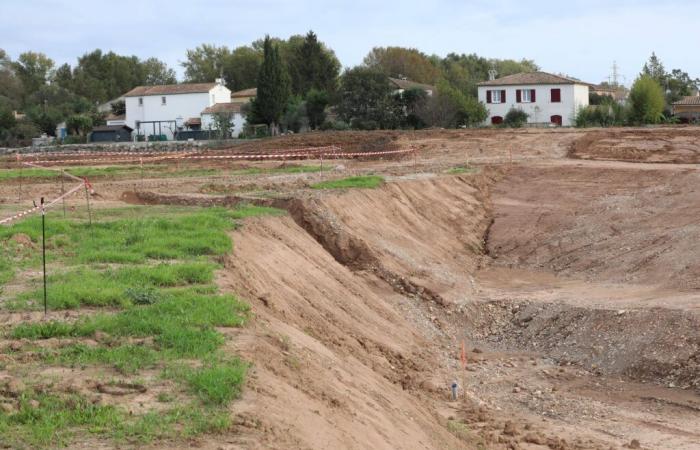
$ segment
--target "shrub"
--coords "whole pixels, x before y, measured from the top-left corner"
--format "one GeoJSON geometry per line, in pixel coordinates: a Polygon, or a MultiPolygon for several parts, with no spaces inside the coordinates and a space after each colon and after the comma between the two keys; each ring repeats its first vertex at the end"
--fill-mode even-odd
{"type": "Polygon", "coordinates": [[[650,76],[646,75],[642,75],[636,80],[631,89],[629,94],[630,114],[630,118],[633,123],[642,124],[658,123],[662,120],[665,103],[665,98],[663,90],[657,81],[650,76]]]}
{"type": "Polygon", "coordinates": [[[515,108],[511,108],[506,115],[504,119],[504,125],[510,127],[515,128],[519,128],[526,124],[529,116],[526,112],[520,109],[515,108]]]}

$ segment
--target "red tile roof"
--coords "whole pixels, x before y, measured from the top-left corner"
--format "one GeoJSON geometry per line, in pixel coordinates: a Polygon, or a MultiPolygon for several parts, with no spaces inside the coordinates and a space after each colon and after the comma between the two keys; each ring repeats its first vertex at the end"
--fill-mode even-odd
{"type": "Polygon", "coordinates": [[[582,81],[558,75],[556,75],[544,72],[525,72],[506,76],[492,80],[478,83],[478,86],[496,86],[519,85],[555,84],[572,84],[591,85],[582,81]]]}
{"type": "Polygon", "coordinates": [[[225,112],[228,113],[241,113],[241,103],[217,103],[213,105],[204,109],[201,114],[212,114],[225,112]]]}
{"type": "Polygon", "coordinates": [[[218,84],[216,83],[187,83],[183,84],[160,85],[146,86],[139,86],[126,93],[124,97],[159,95],[198,93],[204,93],[208,92],[218,84]]]}
{"type": "Polygon", "coordinates": [[[689,96],[685,97],[678,101],[673,103],[673,105],[700,105],[700,96],[695,95],[697,96],[689,96]]]}
{"type": "Polygon", "coordinates": [[[257,96],[257,88],[248,88],[250,89],[239,90],[241,91],[233,92],[231,95],[232,98],[253,97],[257,96]]]}

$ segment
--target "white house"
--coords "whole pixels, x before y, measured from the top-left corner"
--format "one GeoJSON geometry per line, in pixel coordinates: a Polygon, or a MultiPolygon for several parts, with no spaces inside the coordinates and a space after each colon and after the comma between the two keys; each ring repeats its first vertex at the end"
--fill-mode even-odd
{"type": "Polygon", "coordinates": [[[163,136],[167,139],[172,139],[177,130],[191,125],[191,129],[197,129],[201,121],[201,114],[203,110],[218,103],[229,103],[231,99],[231,91],[225,87],[222,79],[218,79],[212,83],[198,83],[146,86],[140,86],[133,89],[124,95],[126,108],[126,115],[125,124],[135,130],[135,134],[163,136]]]}
{"type": "Polygon", "coordinates": [[[201,112],[201,130],[213,130],[218,128],[214,119],[214,115],[218,114],[222,114],[230,117],[231,125],[231,137],[238,137],[241,132],[243,131],[245,123],[245,118],[241,111],[242,103],[234,102],[227,103],[218,103],[208,107],[201,112]]]}
{"type": "Polygon", "coordinates": [[[510,109],[515,108],[523,110],[529,115],[527,123],[547,123],[562,126],[571,126],[577,111],[582,107],[589,106],[589,84],[581,81],[543,72],[532,72],[511,75],[483,82],[478,84],[478,98],[486,107],[489,113],[486,123],[495,124],[500,124],[510,109]]]}
{"type": "Polygon", "coordinates": [[[430,85],[416,82],[409,80],[405,78],[395,78],[389,77],[388,79],[390,84],[394,89],[394,93],[402,93],[407,90],[416,89],[421,89],[425,91],[428,96],[432,96],[436,90],[435,86],[430,85]]]}

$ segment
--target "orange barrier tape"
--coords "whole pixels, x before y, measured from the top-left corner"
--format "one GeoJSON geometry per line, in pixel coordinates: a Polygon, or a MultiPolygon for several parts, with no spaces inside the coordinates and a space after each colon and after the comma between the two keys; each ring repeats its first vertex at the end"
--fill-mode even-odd
{"type": "Polygon", "coordinates": [[[38,164],[59,164],[82,163],[104,162],[119,163],[139,163],[153,161],[163,161],[173,159],[236,159],[247,160],[268,159],[291,158],[309,158],[322,156],[345,157],[358,157],[367,156],[388,155],[415,152],[413,148],[402,150],[389,150],[373,152],[341,152],[339,147],[320,147],[320,148],[301,150],[292,150],[286,153],[248,154],[224,155],[203,155],[198,152],[179,153],[175,154],[171,152],[164,155],[150,158],[143,158],[143,156],[138,158],[118,159],[106,158],[50,160],[34,161],[38,164]]]}
{"type": "MultiPolygon", "coordinates": [[[[41,206],[36,206],[26,210],[4,219],[0,220],[0,225],[6,224],[41,210],[41,206]]],[[[44,204],[44,209],[48,208],[52,206],[63,199],[73,194],[83,187],[85,183],[81,183],[54,200],[47,204],[44,204]]]]}

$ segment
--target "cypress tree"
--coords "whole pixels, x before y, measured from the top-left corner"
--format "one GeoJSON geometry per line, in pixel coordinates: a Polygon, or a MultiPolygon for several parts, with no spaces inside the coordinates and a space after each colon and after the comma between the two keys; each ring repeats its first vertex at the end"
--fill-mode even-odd
{"type": "Polygon", "coordinates": [[[269,36],[266,36],[263,49],[264,53],[263,62],[258,75],[257,91],[257,95],[253,105],[254,116],[259,120],[269,125],[273,134],[277,134],[278,124],[285,111],[290,95],[290,83],[289,76],[285,67],[281,60],[278,47],[273,45],[269,36]]]}

